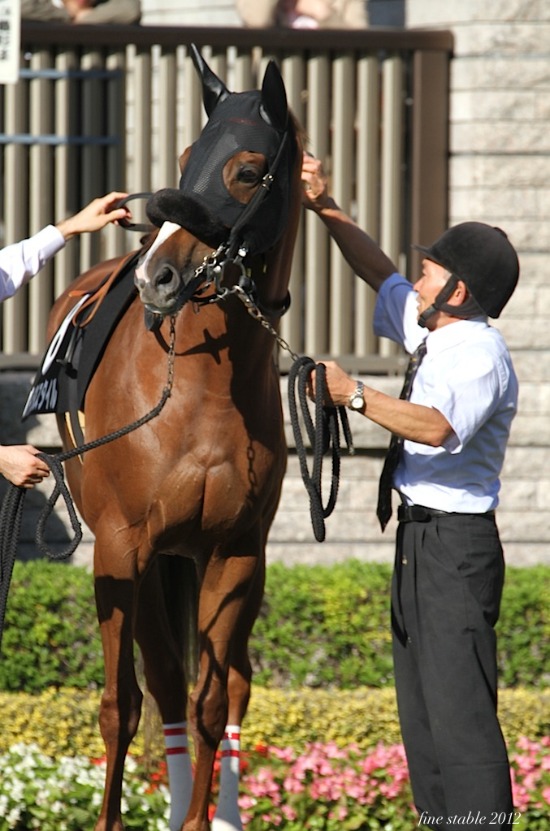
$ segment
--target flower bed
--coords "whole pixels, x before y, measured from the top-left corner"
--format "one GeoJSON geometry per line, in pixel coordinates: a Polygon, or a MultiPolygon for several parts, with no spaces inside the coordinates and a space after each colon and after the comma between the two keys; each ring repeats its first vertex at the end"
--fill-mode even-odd
{"type": "MultiPolygon", "coordinates": [[[[418,819],[413,808],[404,753],[401,745],[379,745],[366,752],[354,744],[341,749],[334,743],[308,745],[304,752],[258,745],[253,753],[243,755],[240,807],[246,831],[263,831],[267,828],[277,828],[283,831],[383,831],[405,831],[418,826],[418,819]]],[[[0,831],[80,831],[91,828],[99,811],[104,778],[104,761],[77,757],[50,758],[33,745],[17,744],[0,757],[0,831]]],[[[547,831],[550,808],[550,738],[532,741],[522,737],[510,752],[518,831],[547,831]]],[[[168,831],[169,796],[164,765],[151,776],[134,758],[128,757],[122,806],[126,828],[144,831],[168,831]]],[[[216,764],[215,793],[219,766],[216,764]]]]}

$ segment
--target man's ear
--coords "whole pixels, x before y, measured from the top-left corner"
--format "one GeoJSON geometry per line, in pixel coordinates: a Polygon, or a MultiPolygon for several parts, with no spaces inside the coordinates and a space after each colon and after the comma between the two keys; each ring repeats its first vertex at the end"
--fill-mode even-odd
{"type": "Polygon", "coordinates": [[[447,302],[450,305],[455,306],[459,306],[463,304],[467,300],[470,295],[469,291],[466,285],[463,281],[459,279],[456,283],[455,287],[450,297],[447,302]]]}

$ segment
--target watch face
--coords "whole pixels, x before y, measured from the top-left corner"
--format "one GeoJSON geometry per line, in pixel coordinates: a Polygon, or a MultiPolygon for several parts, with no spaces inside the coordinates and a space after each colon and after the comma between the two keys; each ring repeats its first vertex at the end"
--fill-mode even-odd
{"type": "Polygon", "coordinates": [[[364,397],[364,386],[362,382],[357,382],[357,388],[351,396],[349,401],[349,405],[351,409],[358,410],[362,410],[365,404],[364,397]]]}

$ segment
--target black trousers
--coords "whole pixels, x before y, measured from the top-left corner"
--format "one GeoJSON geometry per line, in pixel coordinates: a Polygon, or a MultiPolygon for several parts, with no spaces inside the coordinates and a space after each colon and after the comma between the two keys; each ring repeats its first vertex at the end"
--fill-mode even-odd
{"type": "Polygon", "coordinates": [[[508,755],[497,717],[497,683],[495,623],[498,617],[504,577],[503,554],[494,517],[479,515],[450,515],[423,522],[408,522],[398,525],[395,568],[392,589],[392,624],[394,663],[399,717],[419,821],[433,829],[470,828],[500,831],[511,828],[514,820],[508,755]]]}

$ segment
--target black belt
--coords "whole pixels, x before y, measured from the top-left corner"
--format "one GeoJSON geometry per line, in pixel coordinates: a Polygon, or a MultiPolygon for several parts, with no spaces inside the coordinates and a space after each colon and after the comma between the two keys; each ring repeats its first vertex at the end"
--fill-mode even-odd
{"type": "Polygon", "coordinates": [[[490,518],[495,516],[494,510],[479,514],[455,512],[448,512],[441,510],[418,505],[406,505],[402,504],[398,507],[397,518],[399,522],[428,522],[435,518],[457,516],[480,516],[490,518]]]}

